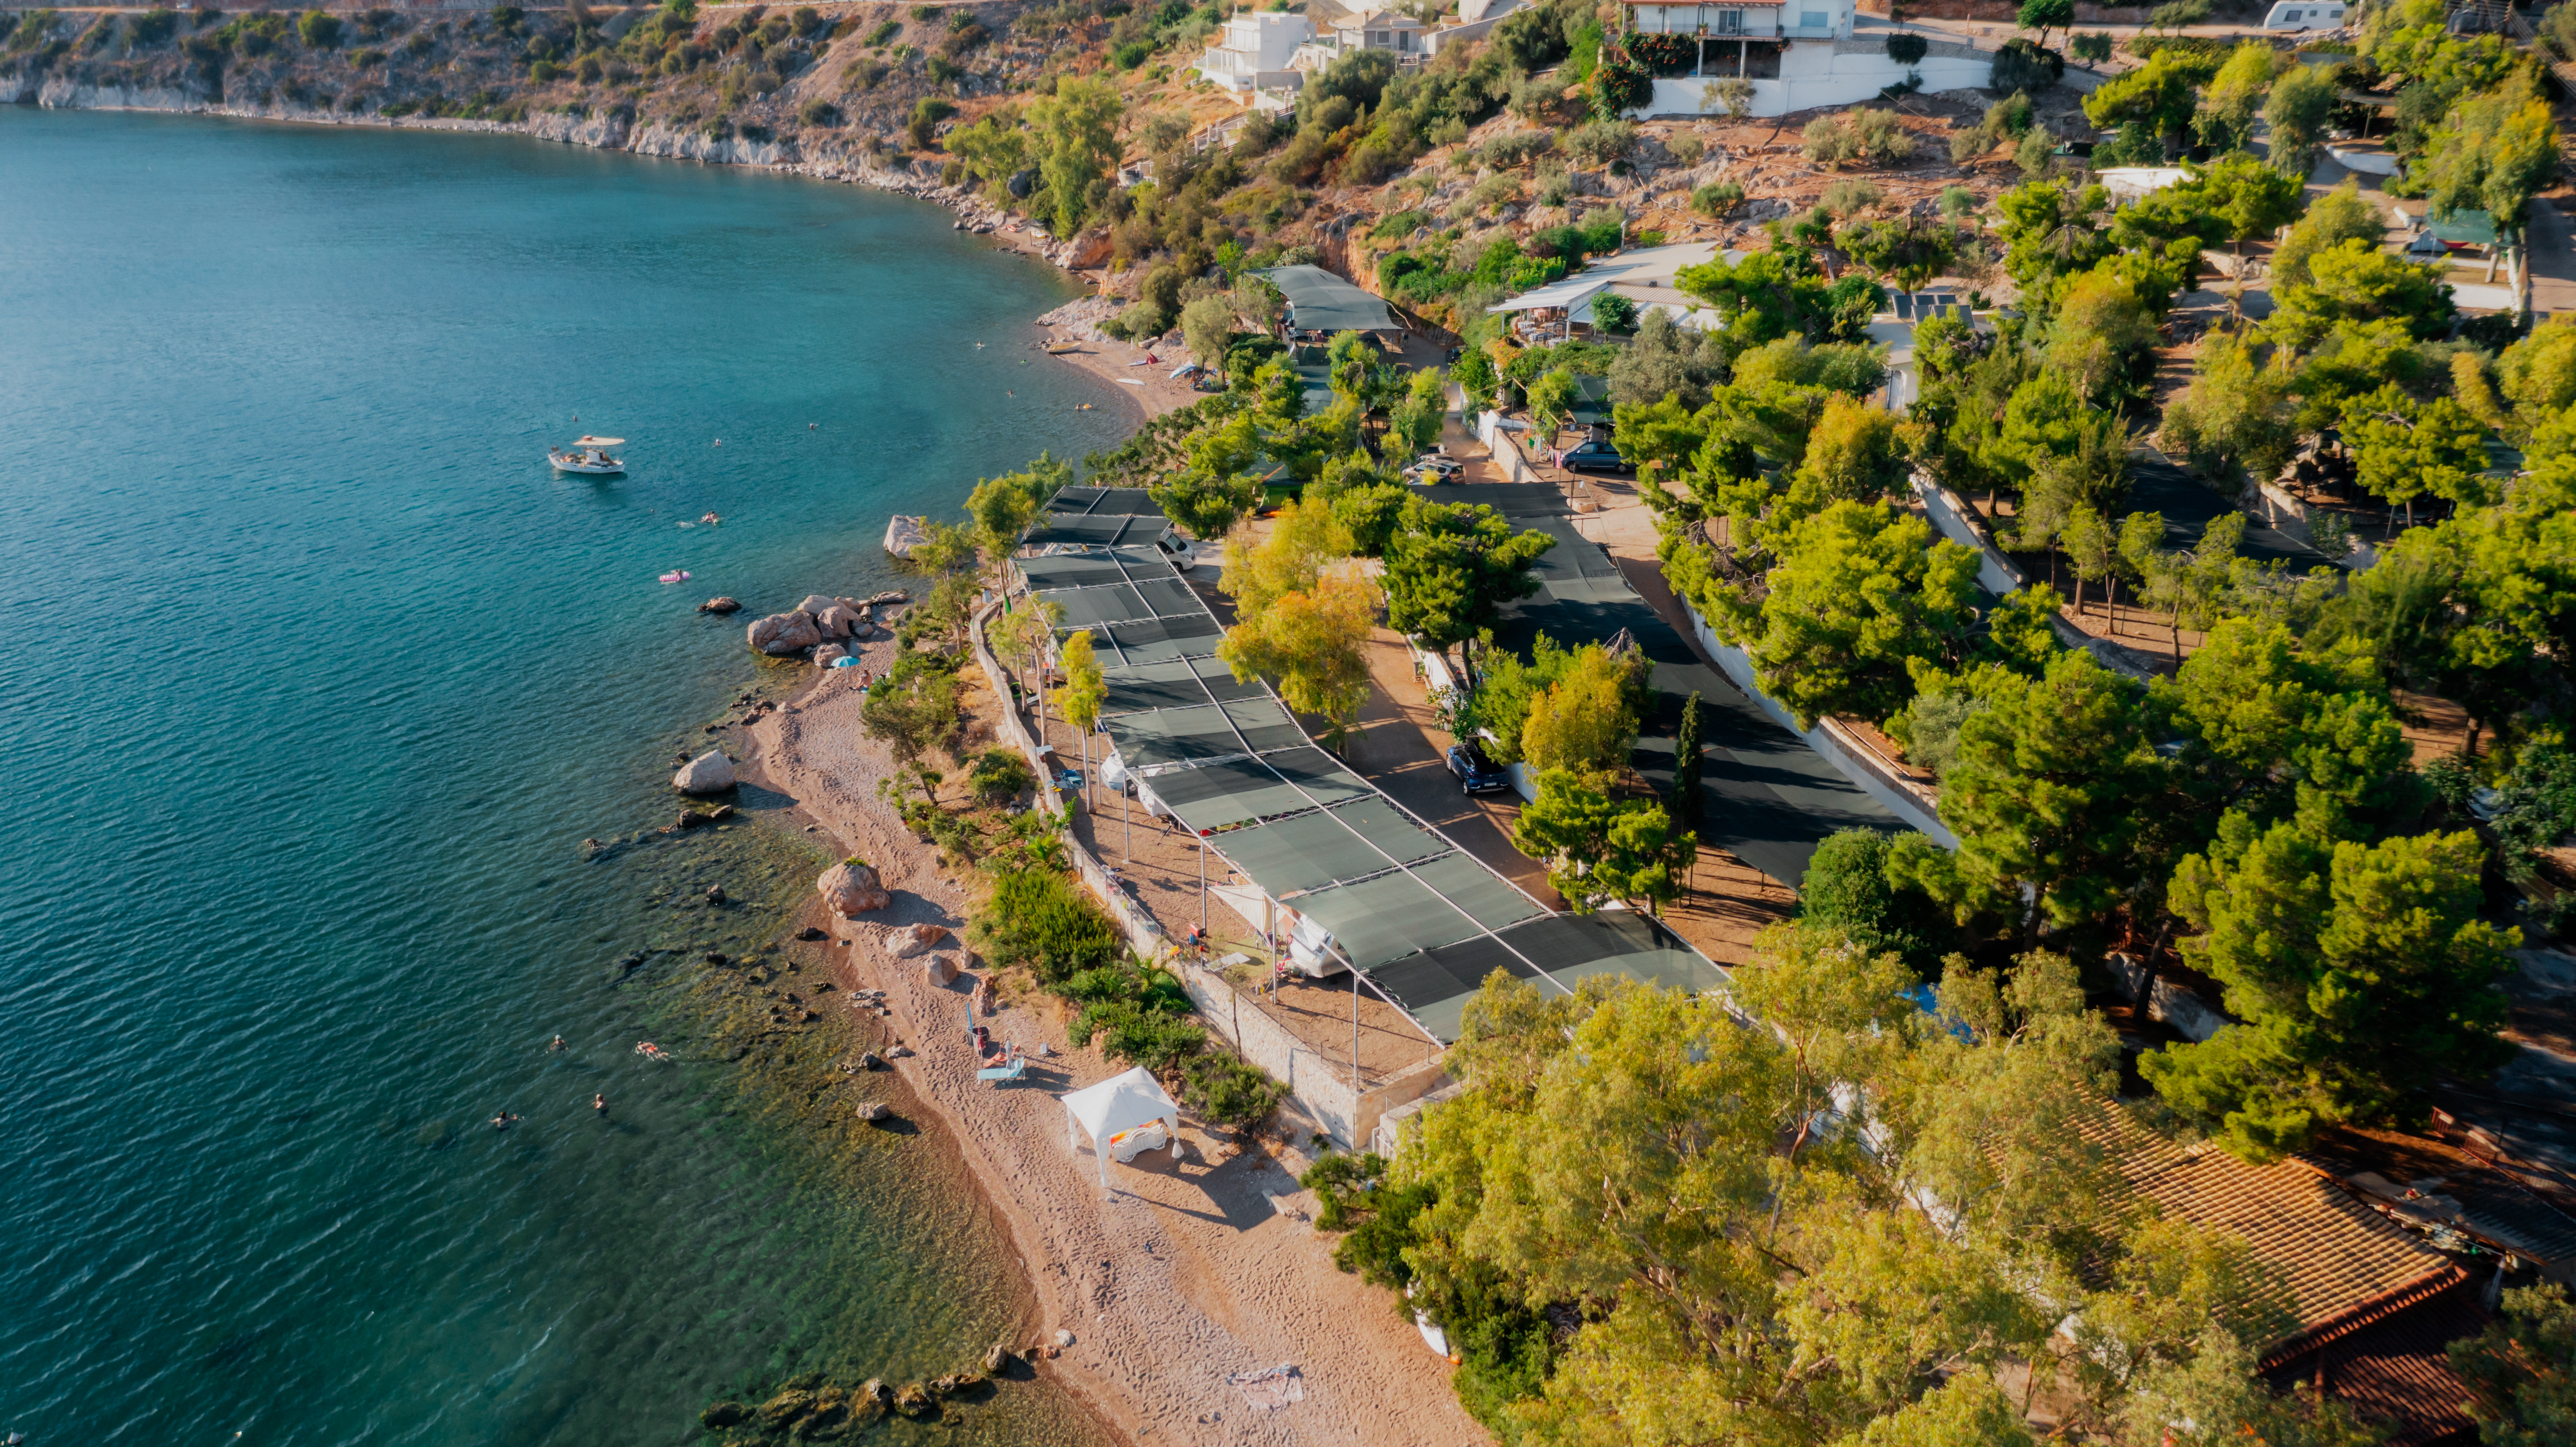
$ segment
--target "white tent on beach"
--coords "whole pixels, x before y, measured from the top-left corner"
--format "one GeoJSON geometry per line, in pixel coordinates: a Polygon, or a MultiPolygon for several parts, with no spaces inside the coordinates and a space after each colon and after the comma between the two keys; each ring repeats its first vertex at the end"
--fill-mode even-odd
{"type": "Polygon", "coordinates": [[[1060,1097],[1069,1114],[1069,1145],[1077,1154],[1086,1135],[1094,1146],[1104,1190],[1109,1188],[1107,1164],[1114,1153],[1121,1162],[1130,1161],[1138,1151],[1168,1142],[1177,1162],[1180,1145],[1178,1106],[1148,1071],[1139,1066],[1123,1074],[1060,1097]],[[1154,1128],[1161,1130],[1161,1139],[1152,1139],[1154,1128]]]}

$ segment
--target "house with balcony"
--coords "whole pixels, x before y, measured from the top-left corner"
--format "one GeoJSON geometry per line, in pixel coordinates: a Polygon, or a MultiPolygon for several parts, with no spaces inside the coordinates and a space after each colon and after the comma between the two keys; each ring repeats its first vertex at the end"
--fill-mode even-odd
{"type": "Polygon", "coordinates": [[[1203,77],[1241,98],[1251,99],[1264,91],[1294,91],[1302,86],[1303,76],[1290,62],[1314,36],[1306,15],[1281,12],[1244,12],[1227,19],[1216,43],[1195,66],[1203,77]]]}
{"type": "Polygon", "coordinates": [[[1918,76],[1926,92],[1981,87],[1991,76],[1991,54],[1964,43],[1932,39],[1923,61],[1901,66],[1886,54],[1884,28],[1856,32],[1855,0],[1730,0],[1723,4],[1682,4],[1659,0],[1624,0],[1623,26],[1630,53],[1654,73],[1651,99],[1633,115],[1652,117],[1727,113],[1731,100],[1751,116],[1775,116],[1809,108],[1855,104],[1875,97],[1885,88],[1918,76]]]}
{"type": "Polygon", "coordinates": [[[1383,51],[1393,55],[1401,67],[1417,64],[1433,52],[1425,25],[1415,17],[1389,10],[1351,14],[1327,23],[1310,42],[1299,49],[1292,63],[1300,70],[1321,71],[1343,57],[1365,50],[1383,51]]]}

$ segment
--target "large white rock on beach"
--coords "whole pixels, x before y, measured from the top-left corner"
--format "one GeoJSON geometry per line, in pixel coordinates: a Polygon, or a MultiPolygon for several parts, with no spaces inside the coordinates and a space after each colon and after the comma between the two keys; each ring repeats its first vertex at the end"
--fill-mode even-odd
{"type": "Polygon", "coordinates": [[[733,763],[719,750],[711,750],[689,762],[673,775],[672,785],[681,792],[692,794],[714,794],[733,788],[737,783],[733,763]]]}
{"type": "Polygon", "coordinates": [[[823,872],[817,883],[818,891],[828,906],[845,918],[886,907],[891,902],[877,872],[870,866],[854,861],[846,861],[823,872]]]}
{"type": "Polygon", "coordinates": [[[824,611],[834,606],[838,600],[824,595],[815,594],[807,596],[798,603],[797,609],[819,619],[824,611]]]}
{"type": "Polygon", "coordinates": [[[898,959],[911,958],[937,948],[948,936],[949,932],[943,927],[930,924],[916,924],[891,930],[887,937],[887,947],[889,955],[898,959]]]}
{"type": "Polygon", "coordinates": [[[914,548],[928,542],[928,535],[922,518],[895,514],[891,519],[884,540],[884,548],[891,555],[899,559],[909,558],[914,548]]]}
{"type": "Polygon", "coordinates": [[[756,650],[776,656],[790,655],[822,642],[822,634],[811,616],[799,610],[765,616],[748,626],[747,635],[750,646],[756,650]]]}
{"type": "Polygon", "coordinates": [[[828,638],[845,638],[866,625],[867,618],[859,612],[835,601],[814,615],[821,631],[828,638]]]}
{"type": "Polygon", "coordinates": [[[942,952],[929,954],[923,961],[926,979],[934,986],[944,987],[954,982],[961,973],[957,955],[942,952]]]}
{"type": "Polygon", "coordinates": [[[817,648],[812,657],[812,662],[819,667],[830,667],[838,660],[849,656],[848,649],[837,643],[827,643],[817,648]]]}

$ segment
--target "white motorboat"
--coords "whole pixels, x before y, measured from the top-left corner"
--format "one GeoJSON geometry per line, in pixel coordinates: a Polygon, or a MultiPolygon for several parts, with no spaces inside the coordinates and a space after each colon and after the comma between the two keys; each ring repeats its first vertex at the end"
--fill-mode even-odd
{"type": "Polygon", "coordinates": [[[549,454],[551,465],[559,472],[593,475],[618,475],[624,472],[622,460],[612,455],[608,450],[622,445],[625,439],[584,435],[567,447],[549,454]]]}

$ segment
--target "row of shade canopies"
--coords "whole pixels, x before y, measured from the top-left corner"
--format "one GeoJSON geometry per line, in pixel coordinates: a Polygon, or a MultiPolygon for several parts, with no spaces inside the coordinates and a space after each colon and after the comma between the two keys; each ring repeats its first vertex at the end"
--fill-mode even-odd
{"type": "Polygon", "coordinates": [[[1214,653],[1223,628],[1151,540],[1166,524],[1137,490],[1076,488],[1060,493],[1024,539],[1039,552],[1016,561],[1029,592],[1064,609],[1061,631],[1089,630],[1107,684],[1100,725],[1140,788],[1296,923],[1294,940],[1359,973],[1438,1041],[1454,1040],[1465,1001],[1495,969],[1565,990],[1587,974],[1615,971],[1686,989],[1711,989],[1723,980],[1717,969],[1654,919],[1621,911],[1587,916],[1557,914],[1418,819],[1317,745],[1264,684],[1238,681],[1214,653]]]}

